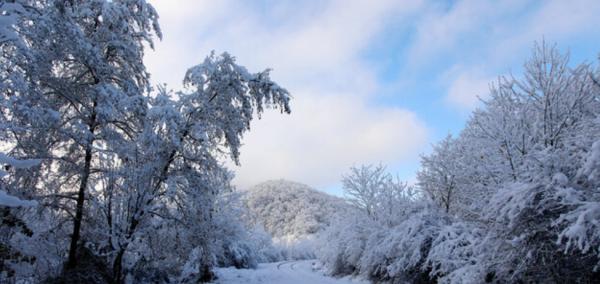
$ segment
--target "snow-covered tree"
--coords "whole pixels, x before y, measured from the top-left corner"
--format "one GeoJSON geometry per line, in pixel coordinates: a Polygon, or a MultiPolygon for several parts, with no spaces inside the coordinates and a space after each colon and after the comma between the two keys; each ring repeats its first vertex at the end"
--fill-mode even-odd
{"type": "Polygon", "coordinates": [[[377,205],[377,196],[379,192],[381,192],[388,178],[385,167],[382,165],[375,166],[371,165],[365,165],[358,167],[351,167],[349,175],[343,177],[342,181],[344,192],[352,204],[365,211],[371,217],[374,213],[374,209],[377,205]]]}
{"type": "MultiPolygon", "coordinates": [[[[8,95],[4,111],[9,125],[2,131],[11,132],[10,143],[15,144],[10,153],[17,156],[44,158],[38,182],[40,189],[36,194],[65,199],[57,203],[74,216],[67,263],[68,269],[77,266],[77,252],[79,247],[88,191],[102,171],[97,167],[99,155],[119,155],[127,141],[131,141],[131,135],[146,108],[143,93],[149,89],[148,75],[143,64],[143,44],[152,42],[152,34],[160,34],[156,22],[157,17],[153,8],[143,1],[37,1],[26,4],[36,11],[22,18],[16,26],[17,33],[27,49],[21,57],[5,58],[15,69],[25,74],[24,80],[11,82],[15,86],[8,95]],[[23,89],[16,84],[28,84],[23,89]]],[[[30,178],[22,176],[22,181],[30,178]]]]}
{"type": "Polygon", "coordinates": [[[381,165],[363,165],[359,167],[350,167],[350,173],[344,176],[342,181],[344,192],[348,201],[358,208],[365,211],[368,216],[377,221],[391,226],[393,222],[407,210],[414,196],[412,188],[397,178],[386,172],[386,167],[381,165]]]}
{"type": "MultiPolygon", "coordinates": [[[[42,163],[33,171],[21,169],[15,171],[5,180],[13,195],[36,199],[40,205],[33,210],[20,210],[17,214],[36,231],[30,241],[15,237],[9,241],[37,257],[37,264],[27,271],[23,270],[19,277],[52,277],[62,272],[62,279],[123,282],[132,273],[151,267],[157,268],[170,277],[180,273],[183,267],[198,267],[199,278],[210,276],[211,267],[230,258],[252,266],[252,260],[238,257],[250,236],[242,234],[242,229],[225,220],[233,216],[225,211],[222,195],[232,190],[230,183],[232,175],[223,165],[224,157],[238,162],[242,136],[249,129],[251,120],[268,108],[278,108],[289,114],[289,96],[287,91],[269,79],[269,70],[253,74],[235,63],[235,59],[226,53],[207,57],[203,63],[190,69],[185,78],[186,90],[168,93],[164,88],[152,90],[143,60],[144,44],[152,45],[153,38],[161,36],[154,8],[143,0],[43,1],[24,1],[1,3],[0,106],[0,136],[10,155],[20,159],[39,159],[42,163]],[[52,243],[52,249],[43,248],[46,243],[52,243]],[[162,235],[153,235],[154,230],[161,231],[162,235]],[[197,255],[187,257],[192,250],[197,255]]],[[[254,248],[247,248],[247,254],[254,253],[254,248]]]]}
{"type": "MultiPolygon", "coordinates": [[[[120,197],[123,203],[133,197],[135,201],[123,211],[112,213],[113,217],[125,214],[115,231],[117,248],[113,268],[116,274],[123,269],[121,263],[130,245],[143,230],[139,227],[155,218],[163,218],[182,221],[194,235],[195,241],[190,240],[189,245],[196,244],[200,249],[203,274],[210,274],[210,268],[214,263],[211,246],[215,240],[213,219],[216,199],[220,192],[229,190],[231,175],[220,163],[221,153],[225,153],[237,164],[243,133],[248,131],[255,112],[259,114],[267,107],[279,108],[284,112],[289,112],[289,94],[269,78],[269,70],[253,74],[235,63],[235,59],[227,53],[218,56],[213,53],[201,64],[189,69],[184,81],[189,90],[176,93],[177,101],[172,100],[164,91],[152,100],[144,125],[144,130],[138,137],[136,154],[123,164],[127,171],[123,191],[127,198],[120,197]]],[[[120,279],[121,275],[115,275],[115,279],[120,279]]]]}
{"type": "Polygon", "coordinates": [[[457,143],[451,136],[447,136],[444,140],[433,146],[433,153],[428,156],[421,156],[421,169],[417,175],[420,189],[426,193],[429,197],[447,212],[454,208],[459,202],[460,194],[458,180],[460,177],[459,151],[455,148],[457,143]]]}

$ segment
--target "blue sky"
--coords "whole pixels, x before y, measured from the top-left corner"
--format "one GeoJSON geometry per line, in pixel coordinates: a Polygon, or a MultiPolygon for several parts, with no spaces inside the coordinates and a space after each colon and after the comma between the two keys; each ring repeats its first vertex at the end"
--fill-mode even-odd
{"type": "Polygon", "coordinates": [[[230,52],[238,58],[238,63],[256,71],[273,67],[272,78],[288,89],[294,97],[291,116],[268,113],[259,121],[253,123],[252,130],[245,138],[240,167],[232,167],[237,175],[235,182],[242,189],[267,179],[285,178],[305,183],[328,192],[340,193],[340,176],[352,165],[381,162],[387,164],[390,171],[412,183],[419,164],[419,153],[427,153],[431,145],[449,133],[458,133],[472,110],[478,106],[478,96],[485,98],[489,84],[499,75],[513,75],[518,77],[535,41],[544,40],[564,51],[570,51],[573,64],[585,61],[596,64],[600,47],[600,1],[394,1],[390,0],[370,1],[339,0],[321,1],[234,1],[179,1],[152,0],[159,14],[165,38],[145,57],[155,83],[164,82],[177,89],[186,69],[199,62],[212,50],[230,52]]]}

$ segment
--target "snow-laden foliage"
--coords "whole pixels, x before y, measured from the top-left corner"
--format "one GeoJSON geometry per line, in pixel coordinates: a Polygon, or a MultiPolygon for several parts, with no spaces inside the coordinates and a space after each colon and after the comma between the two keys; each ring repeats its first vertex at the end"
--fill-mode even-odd
{"type": "Polygon", "coordinates": [[[24,256],[13,246],[9,244],[9,240],[14,237],[18,238],[22,236],[30,237],[33,233],[23,220],[11,212],[10,208],[22,208],[33,207],[37,205],[36,201],[19,199],[19,197],[8,194],[5,190],[5,183],[3,178],[8,176],[10,170],[21,169],[27,169],[35,166],[39,164],[39,160],[21,160],[15,159],[1,152],[0,153],[0,216],[2,223],[0,226],[0,247],[2,263],[0,263],[0,279],[6,278],[15,274],[15,270],[19,271],[18,267],[11,266],[11,264],[17,264],[21,262],[31,263],[34,258],[24,256]]]}
{"type": "Polygon", "coordinates": [[[0,151],[0,206],[12,207],[27,206],[33,206],[37,205],[37,202],[29,200],[23,200],[9,194],[5,192],[2,183],[2,178],[8,175],[7,171],[3,170],[3,168],[14,168],[18,169],[29,168],[39,164],[39,160],[18,160],[8,156],[0,151]]]}
{"type": "Polygon", "coordinates": [[[442,227],[450,221],[441,211],[434,208],[430,208],[424,204],[414,204],[411,212],[391,227],[380,223],[370,218],[361,210],[356,210],[351,214],[340,214],[337,221],[320,236],[320,246],[317,255],[321,261],[325,263],[330,273],[336,275],[357,274],[374,281],[395,281],[415,283],[421,281],[427,280],[429,276],[429,267],[426,263],[429,249],[442,227]]]}
{"type": "Polygon", "coordinates": [[[19,41],[19,37],[15,31],[15,26],[18,20],[19,15],[26,13],[25,8],[19,3],[2,2],[0,5],[0,44],[11,42],[19,41]]]}
{"type": "Polygon", "coordinates": [[[8,156],[0,151],[0,206],[12,207],[27,206],[34,206],[37,204],[35,201],[23,200],[9,194],[5,191],[3,187],[2,178],[8,175],[8,172],[3,168],[13,168],[20,169],[29,168],[39,164],[39,160],[18,160],[8,156]]]}
{"type": "Polygon", "coordinates": [[[427,279],[427,272],[428,268],[425,262],[433,240],[438,234],[441,226],[447,222],[444,216],[439,214],[434,210],[423,210],[417,213],[413,214],[405,220],[392,228],[385,230],[378,230],[371,234],[367,240],[364,252],[359,264],[360,272],[370,279],[377,280],[385,280],[404,281],[414,283],[427,279]]]}
{"type": "MultiPolygon", "coordinates": [[[[403,207],[414,208],[397,214],[389,229],[371,220],[369,234],[356,229],[366,226],[346,224],[328,231],[326,241],[340,243],[329,250],[324,250],[320,258],[335,274],[362,274],[376,281],[436,283],[591,283],[600,278],[600,88],[598,71],[587,64],[570,67],[567,56],[562,55],[554,48],[543,43],[535,46],[533,57],[525,65],[523,79],[501,77],[491,88],[489,98],[473,113],[464,130],[455,137],[448,137],[433,147],[432,153],[423,156],[417,184],[423,200],[410,200],[403,207]],[[359,248],[358,261],[339,263],[344,251],[359,248]],[[434,207],[410,205],[422,202],[429,203],[434,207]]],[[[373,196],[382,191],[378,176],[384,175],[376,172],[366,178],[360,198],[373,196]]],[[[363,218],[369,221],[370,209],[363,213],[363,218]]],[[[365,208],[363,198],[357,206],[365,208]]]]}
{"type": "Polygon", "coordinates": [[[385,171],[385,166],[369,166],[352,167],[349,174],[343,177],[344,188],[351,204],[356,208],[338,213],[336,222],[325,231],[319,239],[320,245],[317,256],[325,263],[332,274],[359,274],[372,280],[401,281],[417,281],[428,276],[427,269],[420,268],[426,259],[427,252],[440,227],[445,224],[445,216],[436,210],[428,210],[429,206],[417,200],[410,187],[398,181],[385,171]]]}
{"type": "Polygon", "coordinates": [[[357,273],[360,260],[366,248],[365,247],[368,236],[377,228],[377,225],[365,214],[358,210],[352,210],[345,214],[338,214],[333,224],[319,236],[318,248],[316,255],[325,264],[330,273],[334,275],[341,275],[357,273]]]}
{"type": "Polygon", "coordinates": [[[278,254],[285,259],[301,259],[314,258],[314,239],[334,222],[333,217],[336,213],[345,211],[350,206],[343,200],[318,191],[304,184],[283,180],[274,180],[261,183],[243,192],[243,200],[247,213],[246,219],[251,226],[262,228],[272,237],[278,254]]]}
{"type": "Polygon", "coordinates": [[[427,267],[431,270],[429,276],[436,279],[441,283],[472,283],[481,282],[485,275],[485,271],[480,271],[481,267],[477,265],[480,253],[478,244],[482,244],[484,231],[480,228],[472,224],[461,222],[454,222],[443,226],[431,243],[431,248],[427,256],[427,267]]]}

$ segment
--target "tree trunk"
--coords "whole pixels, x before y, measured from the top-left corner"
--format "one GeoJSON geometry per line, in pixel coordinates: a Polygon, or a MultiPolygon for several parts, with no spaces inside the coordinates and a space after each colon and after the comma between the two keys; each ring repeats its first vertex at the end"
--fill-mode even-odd
{"type": "Polygon", "coordinates": [[[125,252],[125,248],[121,248],[118,252],[115,258],[113,266],[113,281],[118,284],[123,283],[124,280],[122,276],[122,260],[125,252]]]}
{"type": "Polygon", "coordinates": [[[66,268],[71,269],[77,266],[77,248],[80,237],[80,233],[83,216],[83,212],[85,197],[85,192],[87,188],[90,173],[92,156],[92,148],[94,140],[94,133],[96,125],[96,114],[95,110],[97,103],[94,101],[92,112],[90,118],[89,129],[91,137],[88,143],[86,144],[84,166],[77,198],[76,213],[73,226],[73,232],[71,238],[69,253],[66,268]]]}

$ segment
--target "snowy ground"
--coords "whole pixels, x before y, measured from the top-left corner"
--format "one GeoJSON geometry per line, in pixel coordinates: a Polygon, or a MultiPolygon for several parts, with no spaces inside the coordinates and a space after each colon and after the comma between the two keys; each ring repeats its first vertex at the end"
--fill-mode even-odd
{"type": "Polygon", "coordinates": [[[362,280],[345,277],[346,278],[335,278],[324,275],[323,271],[319,270],[316,260],[304,260],[302,261],[288,261],[272,263],[259,264],[258,269],[246,269],[224,268],[217,269],[217,273],[218,279],[213,283],[220,284],[240,283],[247,284],[326,284],[364,284],[369,283],[362,280]]]}

